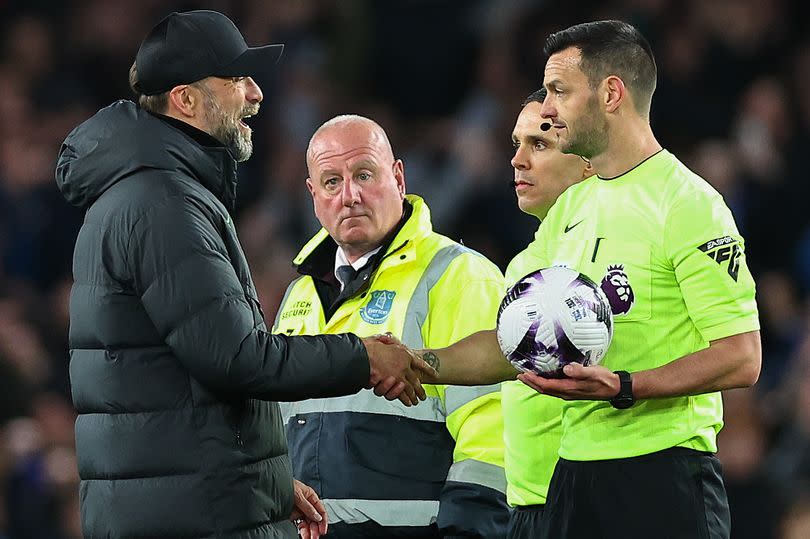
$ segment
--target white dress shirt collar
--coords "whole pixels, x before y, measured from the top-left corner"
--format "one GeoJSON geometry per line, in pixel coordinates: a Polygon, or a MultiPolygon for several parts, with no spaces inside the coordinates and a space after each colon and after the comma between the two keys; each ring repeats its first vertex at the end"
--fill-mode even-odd
{"type": "Polygon", "coordinates": [[[335,257],[334,272],[336,278],[340,284],[341,292],[347,283],[343,283],[339,277],[337,269],[342,266],[347,265],[351,265],[356,271],[361,269],[367,264],[369,259],[381,249],[381,246],[366,253],[350,264],[341,246],[338,246],[335,257]]]}

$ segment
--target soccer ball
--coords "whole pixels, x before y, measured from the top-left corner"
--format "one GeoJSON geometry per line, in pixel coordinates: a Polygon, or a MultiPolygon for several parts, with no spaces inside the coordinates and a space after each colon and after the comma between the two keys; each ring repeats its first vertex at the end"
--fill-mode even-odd
{"type": "Polygon", "coordinates": [[[497,320],[497,338],[504,356],[519,370],[551,378],[563,377],[562,369],[567,363],[576,362],[586,366],[600,363],[608,349],[612,338],[613,324],[610,303],[601,288],[585,275],[564,267],[551,267],[532,272],[521,279],[509,290],[500,305],[497,320]]]}

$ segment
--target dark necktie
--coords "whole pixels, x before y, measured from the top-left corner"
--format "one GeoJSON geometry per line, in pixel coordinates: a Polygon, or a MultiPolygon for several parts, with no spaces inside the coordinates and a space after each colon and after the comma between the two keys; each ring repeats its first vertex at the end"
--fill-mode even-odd
{"type": "Polygon", "coordinates": [[[343,265],[338,267],[336,271],[338,278],[344,287],[348,286],[352,282],[356,276],[356,272],[354,268],[350,265],[343,265]]]}

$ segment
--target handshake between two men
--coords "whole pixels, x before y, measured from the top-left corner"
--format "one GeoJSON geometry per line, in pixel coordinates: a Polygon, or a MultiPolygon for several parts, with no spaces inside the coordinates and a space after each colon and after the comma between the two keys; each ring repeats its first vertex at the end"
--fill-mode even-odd
{"type": "Polygon", "coordinates": [[[386,333],[362,339],[369,357],[370,377],[367,389],[372,389],[377,396],[383,396],[388,400],[398,399],[406,406],[413,406],[426,399],[426,394],[422,386],[422,380],[436,384],[438,376],[437,370],[416,353],[390,334],[386,333]]]}
{"type": "MultiPolygon", "coordinates": [[[[474,333],[444,348],[412,350],[389,333],[362,339],[370,356],[371,374],[368,388],[373,388],[376,395],[385,397],[389,400],[398,399],[407,406],[418,404],[418,400],[423,400],[427,397],[420,383],[470,386],[493,384],[516,379],[519,373],[504,356],[499,345],[495,328],[474,333]]],[[[564,397],[552,387],[543,391],[564,397]]],[[[528,381],[544,380],[534,375],[528,381]]]]}
{"type": "MultiPolygon", "coordinates": [[[[397,398],[407,406],[418,404],[418,400],[424,400],[426,396],[421,383],[456,385],[487,385],[515,379],[519,373],[503,355],[497,340],[496,331],[492,329],[476,332],[445,348],[414,350],[410,349],[389,333],[362,339],[368,352],[371,374],[368,388],[373,388],[376,395],[392,400],[397,398]]],[[[530,381],[543,379],[534,376],[530,381]]],[[[557,394],[549,389],[549,394],[557,394]]]]}
{"type": "MultiPolygon", "coordinates": [[[[467,386],[487,385],[517,379],[519,372],[503,355],[494,328],[471,334],[445,348],[435,349],[411,350],[390,333],[364,338],[363,342],[368,352],[371,375],[368,388],[374,388],[374,393],[389,400],[398,399],[407,406],[415,405],[426,398],[422,383],[467,386]]],[[[565,398],[562,392],[550,386],[545,392],[565,398]]],[[[529,382],[543,381],[539,376],[530,376],[529,382]]],[[[556,381],[544,381],[543,385],[552,384],[556,381]]]]}

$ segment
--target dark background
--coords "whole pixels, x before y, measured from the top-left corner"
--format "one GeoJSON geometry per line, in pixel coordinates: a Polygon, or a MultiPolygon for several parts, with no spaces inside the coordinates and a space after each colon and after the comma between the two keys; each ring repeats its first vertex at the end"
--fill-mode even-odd
{"type": "Polygon", "coordinates": [[[537,223],[517,210],[512,185],[510,133],[523,98],[542,83],[542,43],[549,32],[586,20],[617,17],[636,24],[652,43],[659,65],[659,86],[653,102],[652,123],[659,140],[724,194],[747,241],[747,257],[757,280],[764,349],[762,378],[755,389],[726,392],[726,426],[719,440],[733,514],[735,538],[810,538],[810,319],[806,295],[810,287],[810,220],[806,158],[810,155],[810,4],[799,0],[639,0],[583,1],[407,0],[403,1],[265,0],[182,2],[159,0],[77,0],[61,2],[0,0],[0,538],[79,539],[77,481],[67,367],[67,305],[72,247],[83,215],[66,204],[54,185],[53,170],[59,145],[71,128],[117,98],[129,98],[127,73],[141,40],[150,27],[171,10],[218,9],[233,18],[252,45],[283,41],[287,46],[276,80],[264,84],[265,101],[254,125],[255,156],[241,168],[237,225],[269,321],[293,273],[290,259],[317,228],[304,184],[306,143],[319,124],[338,113],[359,113],[376,119],[388,131],[397,156],[404,159],[408,190],[426,197],[438,230],[484,253],[502,267],[530,241],[537,223]]]}

